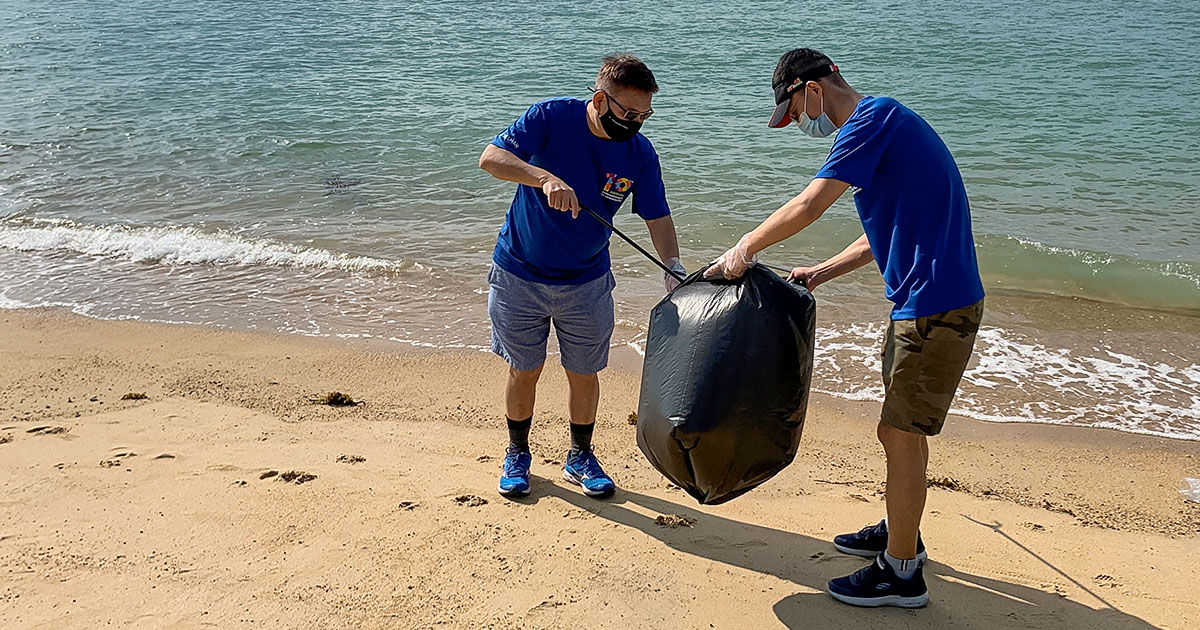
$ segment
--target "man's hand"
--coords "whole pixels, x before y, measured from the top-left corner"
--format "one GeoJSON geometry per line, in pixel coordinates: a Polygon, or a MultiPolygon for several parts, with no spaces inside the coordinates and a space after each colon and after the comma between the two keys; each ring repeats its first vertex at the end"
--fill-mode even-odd
{"type": "Polygon", "coordinates": [[[797,267],[792,269],[787,280],[794,282],[800,282],[811,292],[825,280],[816,267],[797,267]]]}
{"type": "Polygon", "coordinates": [[[792,270],[788,279],[792,281],[801,280],[809,291],[813,291],[821,284],[866,265],[874,260],[867,237],[864,233],[853,243],[847,247],[840,253],[826,261],[814,267],[797,267],[792,270]]]}
{"type": "Polygon", "coordinates": [[[728,250],[714,261],[713,265],[705,271],[704,277],[709,278],[721,275],[730,280],[736,279],[742,276],[751,265],[755,264],[754,258],[749,256],[748,245],[749,233],[741,238],[736,245],[728,250]]]}
{"type": "MultiPolygon", "coordinates": [[[[668,295],[681,285],[681,280],[677,279],[672,273],[664,272],[664,287],[668,295]]],[[[687,273],[679,258],[671,258],[666,261],[666,265],[676,274],[681,277],[686,277],[687,273]]]]}
{"type": "Polygon", "coordinates": [[[577,218],[581,210],[581,206],[574,190],[562,180],[556,177],[549,177],[542,185],[542,191],[547,197],[549,206],[559,211],[571,211],[573,219],[577,218]]]}

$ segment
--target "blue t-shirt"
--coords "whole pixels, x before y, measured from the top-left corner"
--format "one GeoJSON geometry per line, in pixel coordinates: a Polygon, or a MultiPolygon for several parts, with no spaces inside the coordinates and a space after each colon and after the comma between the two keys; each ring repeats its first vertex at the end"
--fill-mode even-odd
{"type": "Polygon", "coordinates": [[[892,98],[867,97],[861,100],[838,134],[826,162],[815,177],[840,180],[853,187],[855,203],[875,259],[883,275],[888,299],[894,303],[891,319],[915,319],[971,305],[984,298],[975,251],[968,200],[960,172],[946,145],[924,119],[892,98]]]}
{"type": "MultiPolygon", "coordinates": [[[[570,98],[556,98],[536,103],[491,143],[560,178],[575,191],[581,204],[611,221],[626,198],[633,194],[632,211],[648,221],[669,215],[658,157],[649,141],[641,134],[622,142],[599,138],[590,131],[586,115],[586,101],[570,98]]],[[[582,284],[603,276],[611,269],[608,247],[611,231],[584,211],[574,220],[570,213],[551,209],[541,188],[519,185],[498,238],[493,260],[501,268],[524,279],[545,284],[565,285],[582,284]]]]}

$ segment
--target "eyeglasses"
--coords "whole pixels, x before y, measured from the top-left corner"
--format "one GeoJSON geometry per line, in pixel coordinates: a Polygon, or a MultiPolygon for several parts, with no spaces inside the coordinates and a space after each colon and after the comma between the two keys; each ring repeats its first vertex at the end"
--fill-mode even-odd
{"type": "Polygon", "coordinates": [[[625,120],[632,121],[643,122],[652,116],[654,112],[652,108],[644,112],[632,109],[625,106],[618,101],[609,93],[605,90],[597,90],[590,88],[592,92],[603,92],[607,98],[623,110],[624,114],[619,116],[625,120]]]}

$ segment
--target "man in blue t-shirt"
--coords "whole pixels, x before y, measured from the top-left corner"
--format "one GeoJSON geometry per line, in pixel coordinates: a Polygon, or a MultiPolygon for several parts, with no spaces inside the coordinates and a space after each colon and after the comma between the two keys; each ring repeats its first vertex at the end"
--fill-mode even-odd
{"type": "Polygon", "coordinates": [[[929,602],[921,567],[926,554],[918,530],[926,499],[927,436],[939,434],[972,350],[982,314],[984,293],[977,266],[968,202],[961,175],[947,147],[924,119],[893,99],[863,96],[850,87],[828,57],[812,49],[795,49],[783,55],[772,77],[776,106],[768,125],[781,128],[794,120],[805,134],[820,138],[838,132],[828,158],[807,187],[721,256],[705,274],[739,278],[761,250],[794,235],[818,219],[847,189],[852,189],[864,234],[842,252],[817,266],[794,268],[790,278],[804,282],[809,289],[875,261],[881,272],[893,308],[883,350],[884,401],[877,435],[885,450],[887,465],[886,496],[887,519],[857,532],[834,537],[837,550],[874,559],[871,565],[852,575],[829,581],[828,592],[838,600],[855,605],[919,607],[929,602]]]}
{"type": "MultiPolygon", "coordinates": [[[[610,222],[626,199],[632,195],[632,210],[645,221],[658,254],[679,278],[686,274],[679,260],[677,237],[666,199],[658,157],[649,141],[638,131],[653,112],[650,101],[659,88],[648,66],[629,54],[605,56],[590,100],[560,98],[537,102],[487,146],[480,157],[480,167],[495,177],[519,184],[498,238],[489,279],[489,313],[492,325],[492,350],[510,364],[505,397],[509,440],[498,488],[502,496],[528,496],[531,457],[528,442],[538,381],[544,363],[550,325],[554,326],[567,379],[571,445],[564,466],[564,478],[595,498],[613,494],[616,486],[597,461],[591,445],[600,392],[597,374],[607,366],[610,341],[614,325],[613,281],[608,248],[611,230],[595,217],[579,215],[586,208],[610,222]]],[[[663,274],[667,293],[679,285],[674,275],[663,274]]]]}

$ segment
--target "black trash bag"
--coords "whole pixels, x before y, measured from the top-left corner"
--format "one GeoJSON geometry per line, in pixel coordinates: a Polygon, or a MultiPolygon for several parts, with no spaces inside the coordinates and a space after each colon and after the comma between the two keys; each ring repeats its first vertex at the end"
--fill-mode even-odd
{"type": "Polygon", "coordinates": [[[731,500],[768,480],[792,462],[801,438],[812,373],[816,308],[815,299],[803,285],[787,282],[762,265],[754,265],[739,281],[705,280],[700,272],[694,273],[652,310],[646,346],[637,423],[637,444],[655,468],[702,504],[718,504],[731,500]]]}

